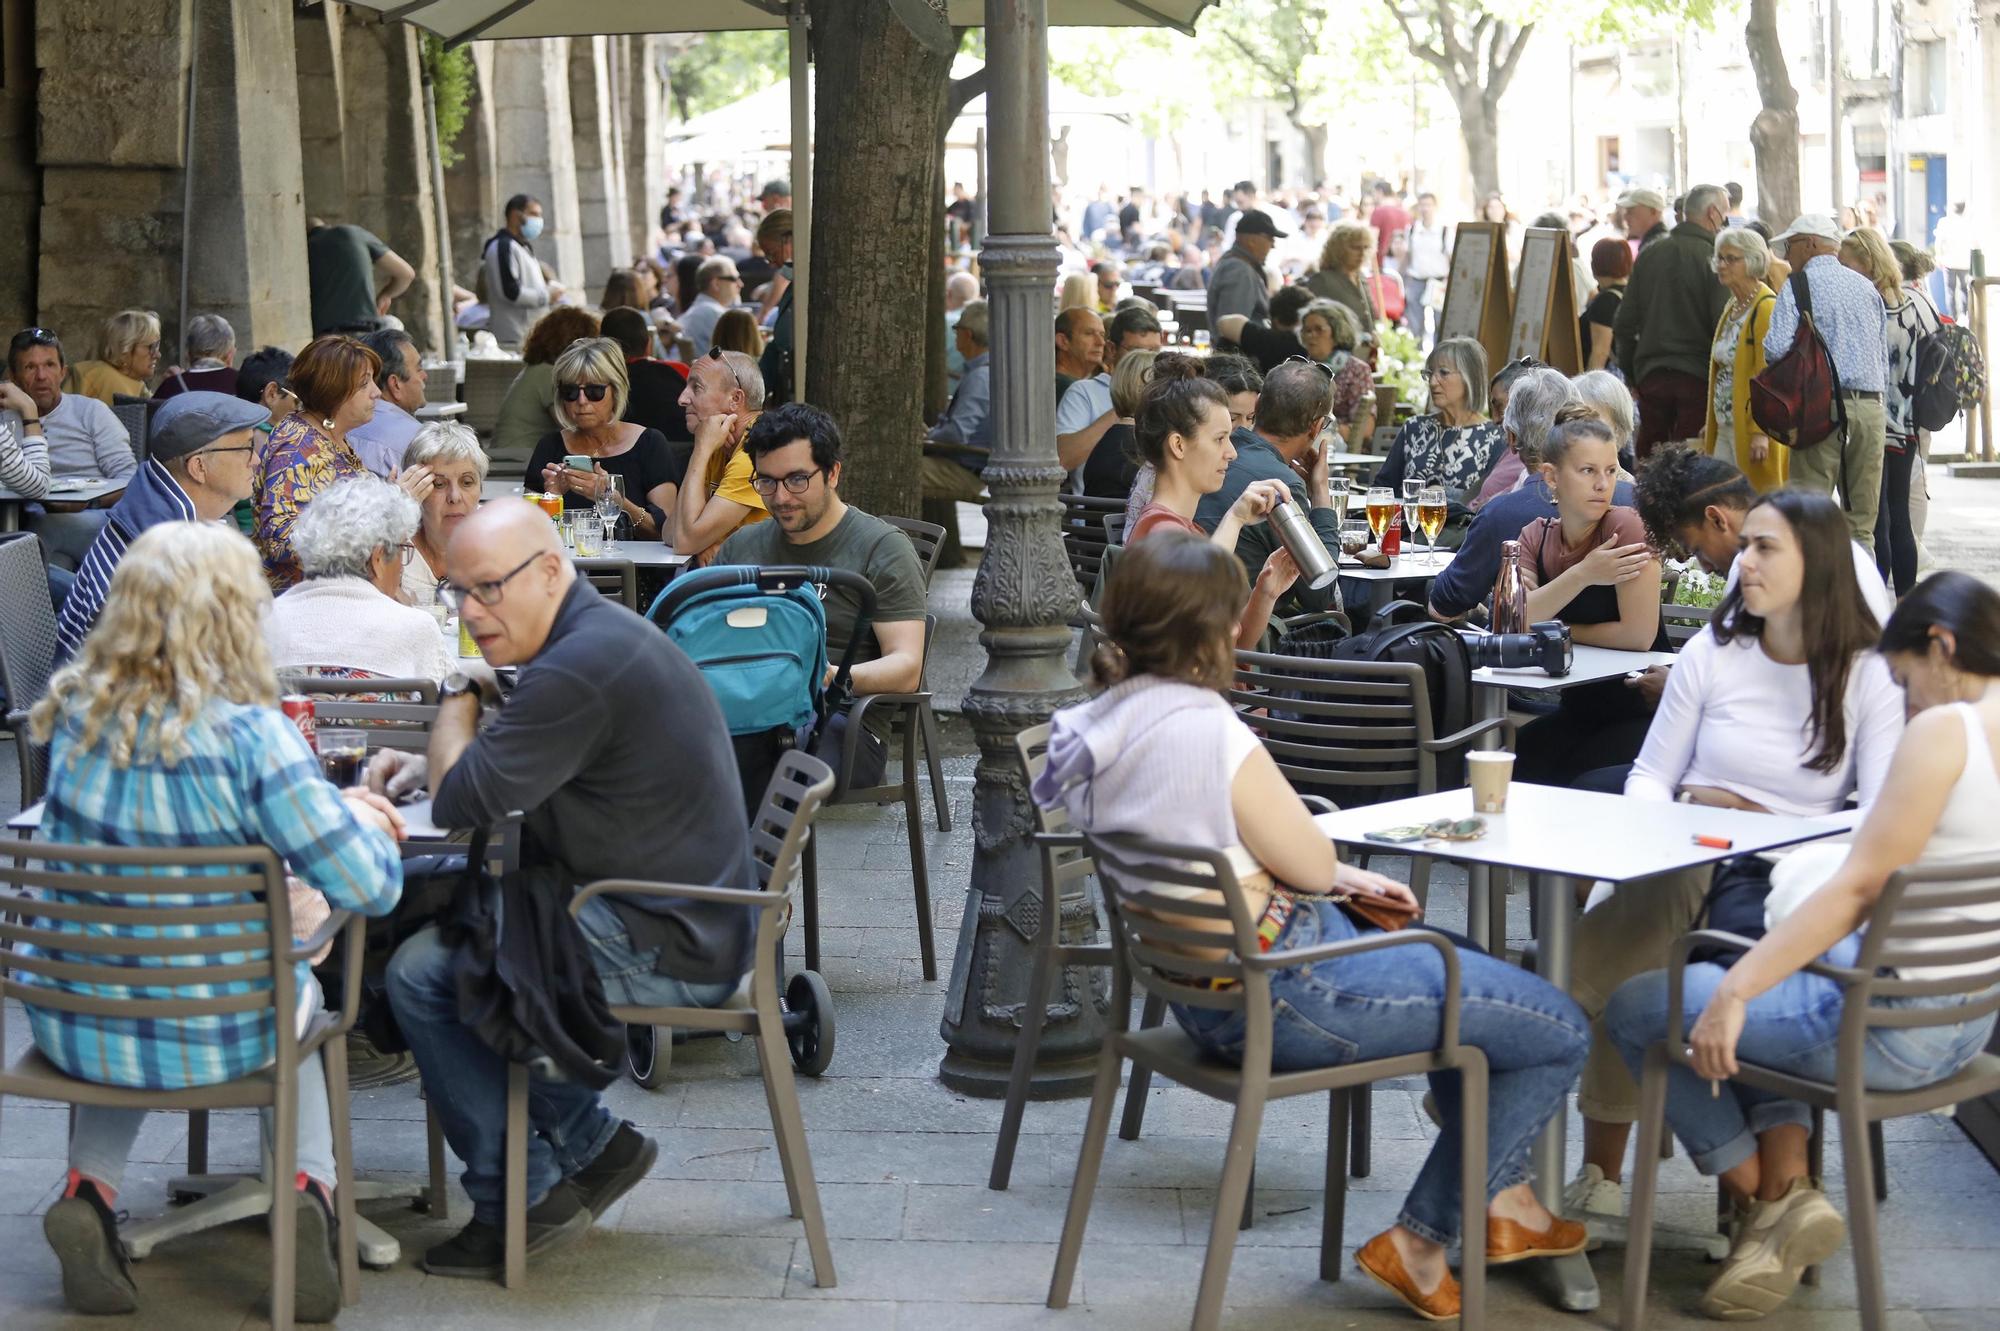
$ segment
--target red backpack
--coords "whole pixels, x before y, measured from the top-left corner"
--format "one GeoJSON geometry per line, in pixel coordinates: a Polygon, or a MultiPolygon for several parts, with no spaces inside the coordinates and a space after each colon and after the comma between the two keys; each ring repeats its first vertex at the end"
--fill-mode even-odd
{"type": "Polygon", "coordinates": [[[1796,449],[1816,445],[1845,427],[1846,420],[1837,371],[1826,343],[1817,330],[1811,311],[1810,290],[1804,269],[1793,273],[1790,282],[1797,306],[1798,326],[1791,348],[1750,381],[1749,402],[1753,422],[1773,440],[1796,449]]]}

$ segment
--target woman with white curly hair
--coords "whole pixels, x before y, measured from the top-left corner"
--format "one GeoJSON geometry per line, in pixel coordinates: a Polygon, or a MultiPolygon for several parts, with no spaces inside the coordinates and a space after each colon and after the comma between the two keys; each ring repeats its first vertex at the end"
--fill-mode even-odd
{"type": "Polygon", "coordinates": [[[274,601],[265,633],[277,670],[347,678],[441,678],[457,666],[447,652],[438,621],[429,613],[404,604],[398,595],[407,562],[413,558],[421,514],[419,503],[394,485],[369,475],[336,482],[313,500],[295,525],[293,541],[305,578],[274,601]]]}

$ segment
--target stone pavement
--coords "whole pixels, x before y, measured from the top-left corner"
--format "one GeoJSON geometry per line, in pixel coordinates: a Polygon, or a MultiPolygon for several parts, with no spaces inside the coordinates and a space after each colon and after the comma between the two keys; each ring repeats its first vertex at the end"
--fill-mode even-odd
{"type": "MultiPolygon", "coordinates": [[[[679,1046],[668,1085],[652,1093],[622,1082],[609,1093],[613,1106],[662,1142],[659,1165],[583,1242],[532,1267],[526,1289],[430,1278],[413,1267],[415,1255],[452,1228],[390,1201],[363,1208],[403,1243],[403,1260],[390,1272],[364,1272],[361,1301],[339,1324],[448,1331],[784,1328],[1162,1329],[1184,1324],[1195,1293],[1228,1123],[1227,1110],[1177,1087],[1154,1087],[1142,1140],[1110,1142],[1071,1308],[1043,1308],[1086,1107],[1081,1100],[1030,1105],[1010,1191],[985,1188],[1000,1105],[955,1095],[936,1080],[944,983],[920,979],[901,811],[832,810],[820,820],[824,963],[840,1021],[836,1055],[824,1079],[800,1082],[803,1112],[839,1275],[836,1289],[816,1289],[800,1226],[790,1218],[751,1049],[714,1039],[679,1046]]],[[[1435,1130],[1420,1111],[1421,1084],[1405,1080],[1375,1089],[1374,1173],[1350,1186],[1342,1280],[1316,1279],[1325,1104],[1303,1099],[1272,1106],[1261,1137],[1255,1227],[1239,1236],[1224,1325],[1406,1330],[1420,1323],[1352,1269],[1352,1249],[1390,1222],[1435,1130]]],[[[1893,1331],[1966,1331],[2000,1326],[2000,1179],[1950,1119],[1929,1115],[1888,1125],[1891,1199],[1881,1212],[1893,1331]]],[[[0,1108],[0,1329],[105,1327],[107,1322],[66,1315],[38,1217],[58,1192],[66,1132],[61,1107],[12,1101],[0,1108]]],[[[151,1331],[264,1326],[252,1311],[268,1276],[268,1248],[257,1222],[169,1243],[136,1268],[144,1309],[129,1325],[151,1331]]],[[[357,1094],[354,1149],[363,1172],[416,1177],[424,1167],[422,1108],[414,1084],[357,1094]]],[[[955,716],[946,722],[956,832],[928,835],[940,950],[949,955],[970,870],[971,745],[955,716]]],[[[1562,1315],[1543,1301],[1532,1263],[1496,1272],[1490,1282],[1493,1327],[1613,1327],[1623,1253],[1610,1248],[1593,1259],[1605,1296],[1597,1313],[1562,1315]]],[[[185,1121],[158,1115],[143,1132],[119,1203],[141,1218],[165,1208],[164,1183],[184,1159],[185,1121]]],[[[1852,1263],[1844,1252],[1828,1265],[1823,1283],[1764,1324],[1785,1331],[1855,1329],[1852,1263]]],[[[1711,1269],[1695,1254],[1663,1252],[1655,1259],[1653,1327],[1707,1326],[1692,1306],[1711,1269]]],[[[1663,1166],[1662,1220],[1694,1229],[1713,1217],[1713,1190],[1678,1155],[1663,1166]]],[[[258,1152],[254,1117],[218,1114],[211,1150],[216,1168],[251,1167],[258,1152]]],[[[1463,877],[1441,867],[1433,876],[1433,917],[1448,928],[1463,921],[1463,877]]],[[[11,1003],[5,1014],[6,1049],[17,1053],[28,1040],[23,1014],[11,1003]]],[[[0,748],[0,810],[13,810],[13,754],[0,748]]],[[[1837,1151],[1829,1146],[1830,1190],[1844,1201],[1837,1151]]],[[[1525,903],[1516,895],[1510,937],[1526,935],[1525,903]]],[[[1993,526],[1965,528],[1992,559],[1993,526]]],[[[941,601],[969,586],[960,575],[939,581],[941,601]]]]}

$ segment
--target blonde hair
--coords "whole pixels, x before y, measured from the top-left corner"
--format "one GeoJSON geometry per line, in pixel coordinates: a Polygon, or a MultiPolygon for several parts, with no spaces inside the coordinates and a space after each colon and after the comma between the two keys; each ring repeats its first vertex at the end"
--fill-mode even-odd
{"type": "Polygon", "coordinates": [[[1135,416],[1146,386],[1151,382],[1155,359],[1160,353],[1154,350],[1140,349],[1123,354],[1113,372],[1110,389],[1113,408],[1118,416],[1129,417],[1135,416]]]}
{"type": "Polygon", "coordinates": [[[161,327],[157,313],[147,310],[129,309],[111,315],[101,325],[99,339],[99,359],[115,367],[120,365],[140,346],[161,336],[161,327]]]}
{"type": "MultiPolygon", "coordinates": [[[[601,383],[610,387],[611,415],[615,421],[623,418],[629,395],[629,379],[623,350],[615,340],[601,337],[577,339],[556,358],[554,364],[554,383],[558,389],[566,385],[601,383]]],[[[559,428],[575,429],[558,392],[552,406],[552,413],[559,428]]]]}
{"type": "Polygon", "coordinates": [[[1873,228],[1861,227],[1848,232],[1840,245],[1840,258],[1851,261],[1876,288],[1886,304],[1893,306],[1899,305],[1907,298],[1902,289],[1902,269],[1881,233],[1873,228]]]}
{"type": "Polygon", "coordinates": [[[1094,276],[1089,273],[1071,273],[1065,277],[1059,290],[1057,305],[1057,312],[1076,307],[1096,310],[1096,284],[1094,276]]]}
{"type": "Polygon", "coordinates": [[[72,720],[86,749],[108,741],[113,765],[123,768],[144,761],[177,762],[189,752],[186,737],[211,701],[275,707],[278,699],[274,669],[263,631],[271,597],[254,546],[237,531],[214,524],[175,521],[154,525],[134,540],[116,566],[99,618],[73,661],[56,673],[30,717],[30,732],[36,743],[47,743],[62,720],[72,720]]]}
{"type": "Polygon", "coordinates": [[[1319,270],[1346,273],[1347,267],[1341,260],[1345,251],[1352,247],[1358,247],[1362,254],[1365,267],[1366,256],[1375,248],[1372,229],[1364,223],[1342,220],[1329,230],[1319,258],[1319,270]]]}

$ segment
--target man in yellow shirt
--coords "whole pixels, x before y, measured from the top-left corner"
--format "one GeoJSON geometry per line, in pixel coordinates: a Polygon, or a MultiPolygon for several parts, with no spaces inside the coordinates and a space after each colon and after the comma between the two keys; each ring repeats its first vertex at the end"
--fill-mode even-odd
{"type": "Polygon", "coordinates": [[[713,350],[690,364],[686,389],[679,399],[694,439],[685,479],[679,490],[670,538],[677,552],[705,565],[723,540],[743,526],[766,520],[770,516],[753,485],[753,465],[741,443],[764,405],[765,386],[756,360],[740,352],[713,350]]]}

